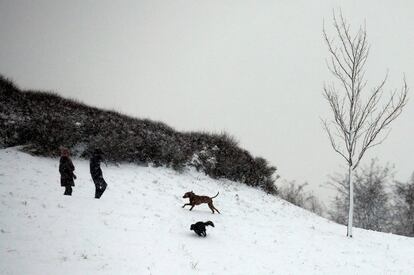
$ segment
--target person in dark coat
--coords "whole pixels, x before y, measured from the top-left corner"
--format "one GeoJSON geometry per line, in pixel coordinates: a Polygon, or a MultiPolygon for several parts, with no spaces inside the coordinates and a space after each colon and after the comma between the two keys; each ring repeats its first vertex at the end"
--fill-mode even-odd
{"type": "Polygon", "coordinates": [[[103,153],[100,149],[96,149],[93,153],[93,154],[90,160],[90,170],[91,176],[95,185],[95,198],[98,199],[101,197],[105,190],[107,186],[107,184],[103,178],[102,170],[101,169],[100,165],[103,159],[103,153]]]}
{"type": "Polygon", "coordinates": [[[69,149],[65,148],[61,148],[61,155],[59,167],[59,171],[61,175],[61,186],[66,188],[65,189],[64,195],[72,196],[72,188],[74,185],[74,179],[76,179],[76,175],[74,173],[75,168],[70,158],[70,153],[69,149]]]}

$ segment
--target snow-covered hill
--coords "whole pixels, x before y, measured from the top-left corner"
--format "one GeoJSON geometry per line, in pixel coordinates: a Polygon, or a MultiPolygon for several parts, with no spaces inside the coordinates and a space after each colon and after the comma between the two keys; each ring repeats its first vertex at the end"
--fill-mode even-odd
{"type": "Polygon", "coordinates": [[[345,237],[345,227],[326,220],[261,191],[234,182],[213,180],[192,170],[181,174],[166,168],[141,167],[127,164],[102,167],[109,186],[101,200],[93,199],[94,187],[89,175],[88,161],[74,159],[78,178],[72,197],[63,196],[63,189],[59,185],[58,159],[36,158],[13,149],[0,150],[0,274],[214,274],[414,274],[414,240],[406,237],[355,229],[353,240],[345,237]],[[221,211],[221,215],[211,213],[206,205],[197,207],[191,212],[180,207],[186,202],[181,195],[191,190],[198,194],[214,195],[220,190],[220,195],[214,199],[215,206],[221,211]],[[208,227],[208,238],[200,238],[189,230],[190,224],[200,220],[215,222],[216,228],[208,227]]]}

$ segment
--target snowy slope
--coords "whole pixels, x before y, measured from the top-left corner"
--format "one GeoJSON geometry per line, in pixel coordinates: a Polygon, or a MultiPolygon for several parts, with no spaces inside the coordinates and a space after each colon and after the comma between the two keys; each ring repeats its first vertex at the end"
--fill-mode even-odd
{"type": "Polygon", "coordinates": [[[140,167],[127,164],[102,167],[109,186],[101,200],[93,200],[94,188],[90,178],[87,161],[74,159],[78,178],[72,197],[65,197],[59,184],[58,159],[36,158],[13,149],[6,149],[0,152],[0,274],[265,274],[414,274],[414,239],[357,229],[353,240],[345,237],[345,227],[328,221],[263,192],[234,182],[213,180],[192,170],[181,174],[165,168],[140,167]],[[220,195],[213,201],[222,214],[212,214],[205,205],[197,207],[191,212],[180,207],[185,201],[182,197],[183,193],[192,190],[198,194],[214,195],[220,190],[220,195]],[[208,227],[208,238],[200,238],[189,230],[190,224],[200,220],[211,220],[216,224],[215,228],[208,227]]]}

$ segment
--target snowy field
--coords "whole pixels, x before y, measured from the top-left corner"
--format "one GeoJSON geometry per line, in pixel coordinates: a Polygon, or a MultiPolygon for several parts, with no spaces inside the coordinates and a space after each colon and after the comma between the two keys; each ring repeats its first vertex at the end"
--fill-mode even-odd
{"type": "Polygon", "coordinates": [[[36,158],[13,149],[6,149],[0,152],[0,274],[265,274],[414,274],[414,239],[388,234],[356,229],[352,240],[345,237],[346,228],[326,220],[261,191],[234,182],[213,180],[192,170],[181,174],[165,168],[140,167],[128,164],[103,166],[104,175],[108,183],[108,188],[101,200],[94,200],[94,186],[90,178],[88,161],[74,159],[77,178],[72,197],[62,196],[64,190],[59,183],[58,159],[36,158]],[[214,199],[214,204],[223,214],[212,214],[206,205],[196,206],[192,212],[180,207],[187,201],[181,198],[185,192],[191,190],[197,194],[214,195],[220,190],[220,195],[214,199]],[[189,230],[190,224],[200,221],[214,221],[216,228],[208,227],[206,238],[200,238],[189,230]]]}

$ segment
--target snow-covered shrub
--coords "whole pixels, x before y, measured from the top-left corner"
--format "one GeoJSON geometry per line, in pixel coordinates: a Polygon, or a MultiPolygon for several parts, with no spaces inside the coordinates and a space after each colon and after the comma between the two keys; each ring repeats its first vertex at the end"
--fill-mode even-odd
{"type": "Polygon", "coordinates": [[[414,173],[410,179],[407,183],[397,182],[393,190],[394,192],[393,218],[393,222],[395,230],[395,233],[412,237],[414,237],[414,173]]]}
{"type": "Polygon", "coordinates": [[[308,183],[296,184],[295,181],[291,181],[279,187],[279,196],[283,199],[291,203],[300,207],[308,210],[321,216],[323,216],[325,212],[324,206],[315,195],[311,192],[305,191],[305,187],[309,184],[308,183]]]}

